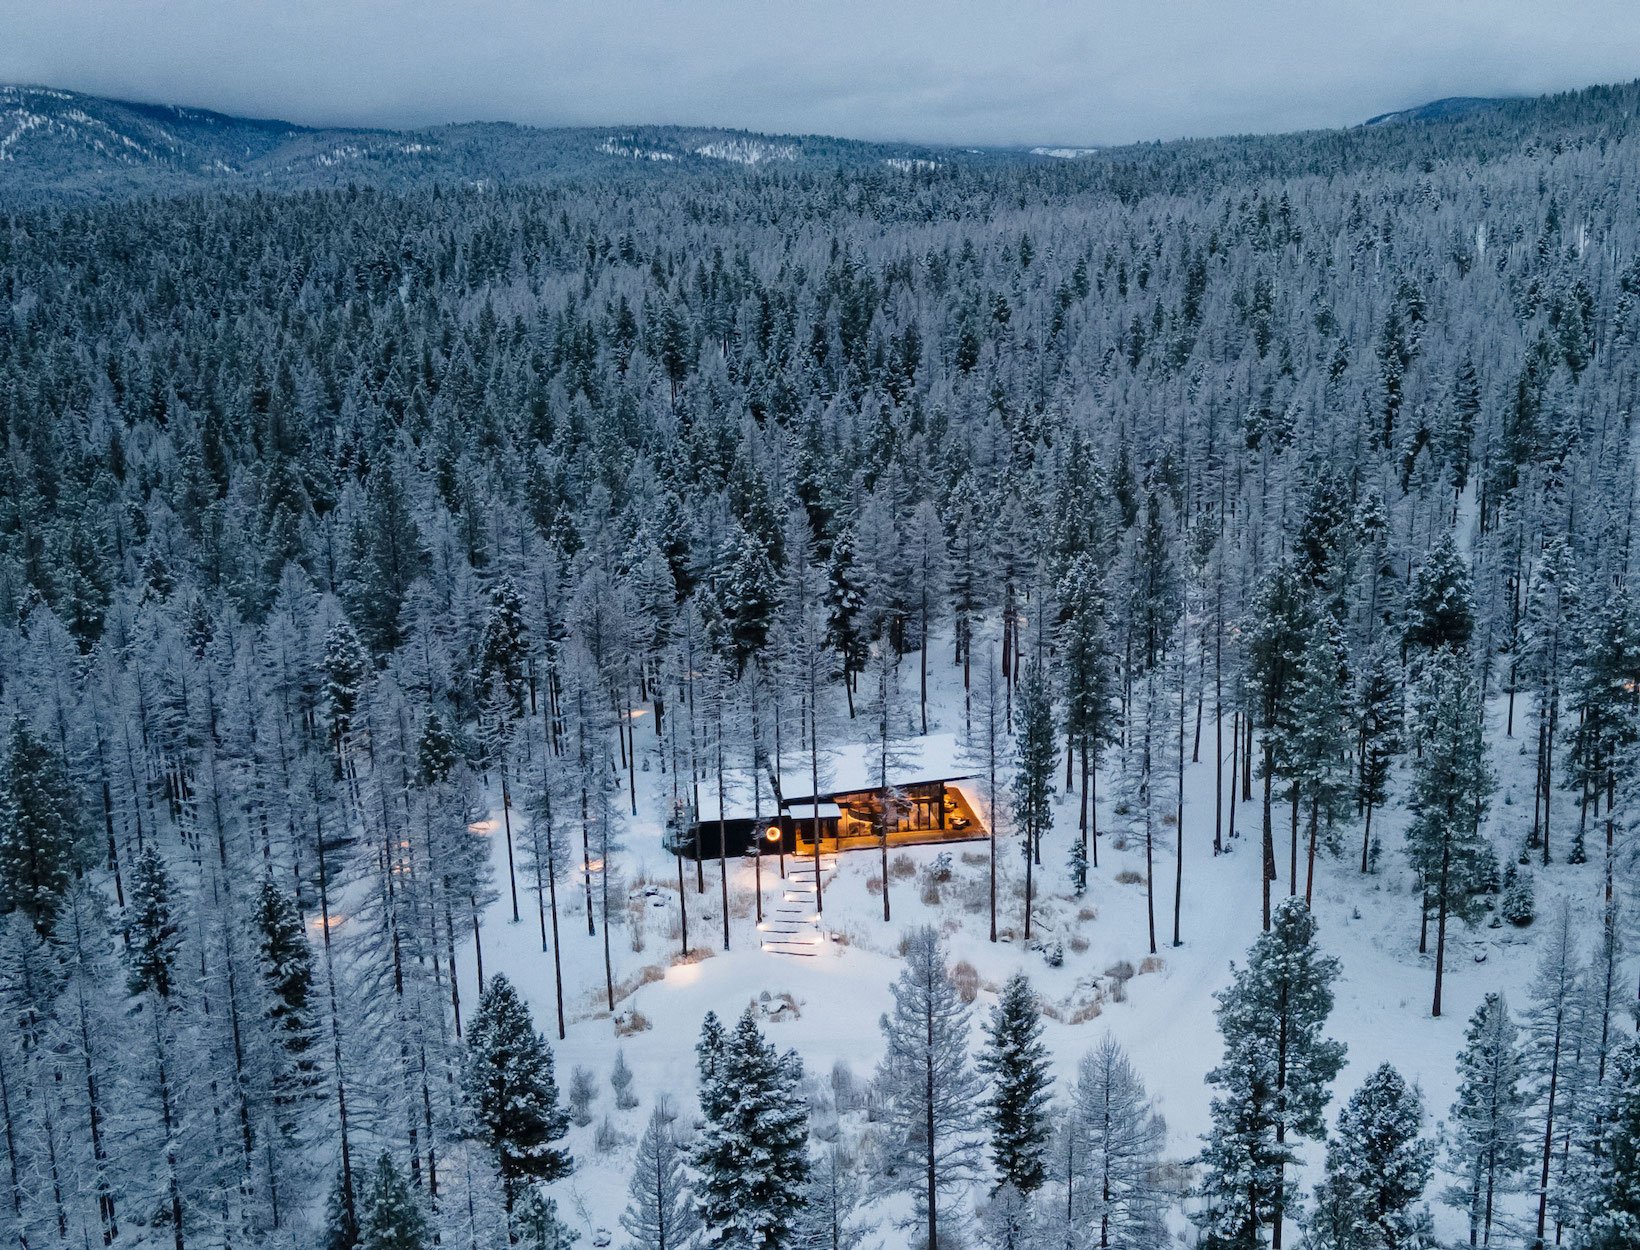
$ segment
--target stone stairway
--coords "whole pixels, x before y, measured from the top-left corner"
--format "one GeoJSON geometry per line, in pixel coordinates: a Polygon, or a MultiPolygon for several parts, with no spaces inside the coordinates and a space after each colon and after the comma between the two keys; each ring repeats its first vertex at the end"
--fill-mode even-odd
{"type": "MultiPolygon", "coordinates": [[[[773,953],[798,957],[817,957],[825,945],[825,935],[816,910],[816,889],[813,859],[806,857],[791,861],[777,901],[765,911],[765,920],[759,928],[762,949],[773,953]]],[[[820,861],[822,886],[828,890],[836,874],[836,854],[822,854],[820,861]]]]}

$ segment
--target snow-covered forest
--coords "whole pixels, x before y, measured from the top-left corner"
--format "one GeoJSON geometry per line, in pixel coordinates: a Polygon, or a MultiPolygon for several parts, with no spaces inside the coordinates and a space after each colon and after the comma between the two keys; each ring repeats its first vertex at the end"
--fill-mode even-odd
{"type": "Polygon", "coordinates": [[[1450,121],[1041,156],[723,163],[592,160],[548,181],[472,176],[271,192],[233,188],[5,208],[0,227],[0,1221],[12,1246],[425,1250],[429,1247],[1100,1250],[1640,1246],[1640,1058],[1634,890],[1640,871],[1640,555],[1634,541],[1640,336],[1640,84],[1505,105],[1450,121]],[[989,835],[956,845],[793,855],[676,856],[730,786],[812,775],[814,795],[852,753],[881,767],[919,750],[968,783],[989,835]],[[807,949],[767,938],[790,915],[807,949]]]}

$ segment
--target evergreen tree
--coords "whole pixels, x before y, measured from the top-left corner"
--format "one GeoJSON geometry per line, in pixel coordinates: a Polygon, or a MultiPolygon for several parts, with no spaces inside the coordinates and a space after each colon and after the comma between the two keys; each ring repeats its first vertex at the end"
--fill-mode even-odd
{"type": "Polygon", "coordinates": [[[320,1244],[323,1250],[358,1250],[361,1234],[358,1216],[359,1206],[352,1193],[347,1172],[339,1167],[327,1198],[320,1244]]]}
{"type": "Polygon", "coordinates": [[[1414,740],[1417,745],[1409,801],[1414,816],[1407,833],[1407,854],[1422,883],[1425,921],[1433,907],[1437,924],[1433,1016],[1441,1015],[1447,922],[1453,913],[1468,921],[1475,915],[1475,899],[1485,865],[1486,846],[1479,825],[1492,785],[1485,753],[1482,710],[1478,688],[1463,653],[1444,648],[1430,655],[1419,682],[1414,740]]]}
{"type": "Polygon", "coordinates": [[[567,1133],[568,1117],[559,1104],[551,1049],[535,1030],[527,1008],[504,975],[491,976],[467,1032],[462,1081],[473,1137],[493,1154],[503,1186],[507,1210],[511,1212],[524,1182],[554,1180],[569,1173],[573,1164],[568,1152],[554,1145],[567,1133]]]}
{"type": "Polygon", "coordinates": [[[1358,737],[1355,799],[1363,818],[1361,869],[1362,874],[1372,871],[1375,857],[1372,835],[1372,818],[1375,810],[1387,801],[1389,776],[1392,762],[1401,749],[1402,706],[1398,667],[1389,647],[1380,640],[1369,652],[1357,681],[1358,737]]]}
{"type": "Polygon", "coordinates": [[[1640,1244],[1640,1042],[1630,1040],[1613,1057],[1603,1112],[1598,1121],[1598,1138],[1593,1154],[1594,1163],[1585,1185],[1581,1224],[1575,1231],[1575,1243],[1582,1250],[1622,1250],[1640,1244]]]}
{"type": "Polygon", "coordinates": [[[1161,1250],[1169,1237],[1163,1215],[1167,1198],[1160,1188],[1158,1173],[1167,1130],[1124,1050],[1108,1035],[1081,1060],[1066,1132],[1076,1136],[1064,1170],[1070,1226],[1091,1246],[1104,1250],[1161,1250]]]}
{"type": "Polygon", "coordinates": [[[28,917],[42,937],[48,936],[58,906],[73,877],[77,859],[77,804],[60,762],[19,716],[12,719],[6,745],[4,770],[0,777],[0,911],[19,911],[28,917]]]}
{"type": "Polygon", "coordinates": [[[1226,1058],[1207,1078],[1224,1093],[1212,1100],[1213,1124],[1202,1159],[1206,1172],[1200,1189],[1205,1202],[1198,1219],[1210,1244],[1225,1247],[1258,1245],[1261,1227],[1271,1228],[1271,1247],[1280,1250],[1287,1199],[1284,1172],[1294,1159],[1292,1137],[1321,1138],[1329,1084],[1343,1065],[1344,1046],[1323,1036],[1339,964],[1317,949],[1315,921],[1301,900],[1287,899],[1276,910],[1271,930],[1254,941],[1246,967],[1219,997],[1218,1017],[1226,1058]]]}
{"type": "Polygon", "coordinates": [[[1435,1145],[1421,1136],[1424,1116],[1421,1098],[1387,1062],[1371,1073],[1340,1113],[1335,1137],[1328,1141],[1325,1178],[1318,1186],[1306,1244],[1317,1250],[1420,1250],[1432,1243],[1427,1210],[1415,1209],[1432,1175],[1435,1145]]]}
{"type": "Polygon", "coordinates": [[[639,1143],[629,1188],[630,1202],[621,1218],[622,1227],[632,1239],[631,1250],[682,1250],[699,1226],[689,1195],[685,1163],[688,1152],[678,1139],[677,1114],[663,1097],[654,1108],[639,1143]]]}
{"type": "Polygon", "coordinates": [[[510,577],[500,578],[491,591],[490,606],[481,637],[477,676],[479,688],[487,690],[498,683],[514,714],[524,711],[529,649],[528,633],[524,621],[524,602],[510,577]]]}
{"type": "Polygon", "coordinates": [[[383,1152],[366,1186],[360,1205],[360,1220],[358,1250],[424,1250],[429,1244],[426,1220],[413,1194],[390,1157],[383,1152]]]}
{"type": "Polygon", "coordinates": [[[174,987],[180,938],[174,885],[163,860],[151,843],[138,856],[133,866],[130,894],[130,909],[126,924],[127,959],[130,967],[129,987],[132,994],[151,993],[168,1000],[174,987]]]}
{"type": "Polygon", "coordinates": [[[884,1181],[913,1195],[915,1219],[926,1227],[926,1250],[939,1250],[940,1194],[964,1186],[971,1177],[977,1149],[970,1136],[981,1084],[968,1059],[969,1014],[947,969],[943,945],[932,927],[913,929],[905,938],[905,966],[893,986],[894,1009],[880,1021],[887,1048],[876,1078],[885,1106],[885,1155],[891,1166],[884,1181]]]}
{"type": "Polygon", "coordinates": [[[1034,897],[1034,866],[1040,862],[1040,842],[1052,825],[1053,776],[1057,758],[1052,696],[1042,661],[1034,656],[1026,665],[1025,676],[1019,687],[1016,720],[1015,774],[1012,791],[1013,817],[1023,839],[1022,848],[1026,867],[1024,940],[1031,938],[1034,897]]]}
{"type": "Polygon", "coordinates": [[[793,1250],[857,1250],[870,1231],[858,1221],[857,1212],[865,1197],[858,1160],[846,1153],[838,1142],[834,1141],[821,1147],[811,1160],[803,1204],[794,1223],[793,1250]]]}
{"type": "Polygon", "coordinates": [[[1415,574],[1407,603],[1404,643],[1409,652],[1431,652],[1441,648],[1466,649],[1474,630],[1474,614],[1472,580],[1468,564],[1462,557],[1452,536],[1448,534],[1430,553],[1415,574]]]}
{"type": "Polygon", "coordinates": [[[1462,1181],[1446,1191],[1445,1201],[1467,1213],[1471,1244],[1490,1245],[1497,1198],[1513,1189],[1528,1163],[1526,1113],[1528,1100],[1521,1088],[1522,1064],[1517,1044],[1517,1031],[1502,994],[1489,993],[1468,1023],[1464,1050],[1458,1055],[1459,1088],[1449,1116],[1448,1167],[1462,1181]]]}
{"type": "Polygon", "coordinates": [[[1306,905],[1313,901],[1316,852],[1323,822],[1330,826],[1344,798],[1347,772],[1343,748],[1343,704],[1340,645],[1334,621],[1321,613],[1310,628],[1299,665],[1290,742],[1290,765],[1293,784],[1305,795],[1308,826],[1308,857],[1304,893],[1306,905]]]}
{"type": "Polygon", "coordinates": [[[748,1006],[732,1032],[725,1033],[713,1015],[706,1018],[697,1052],[704,1126],[692,1153],[696,1211],[709,1243],[738,1250],[784,1250],[792,1245],[794,1220],[801,1204],[807,1173],[807,1109],[801,1096],[802,1064],[794,1052],[779,1053],[761,1034],[753,1008],[748,1006]]]}
{"type": "Polygon", "coordinates": [[[1021,1194],[1031,1195],[1044,1183],[1046,1172],[1044,1159],[1049,1137],[1048,1107],[1052,1077],[1048,1067],[1049,1056],[1043,1040],[1040,1006],[1026,976],[1016,972],[1004,985],[986,1027],[987,1044],[978,1061],[978,1069],[992,1084],[987,1104],[992,1160],[1000,1185],[1010,1185],[1021,1194]]]}
{"type": "Polygon", "coordinates": [[[308,1054],[313,1038],[314,1026],[312,996],[313,956],[294,900],[279,889],[270,873],[262,878],[255,901],[255,925],[257,930],[260,979],[268,995],[266,1013],[273,1027],[273,1034],[287,1061],[276,1081],[284,1098],[295,1097],[310,1080],[313,1064],[308,1054]]]}
{"type": "Polygon", "coordinates": [[[527,1250],[569,1250],[579,1238],[579,1234],[565,1225],[559,1216],[556,1200],[546,1196],[540,1184],[531,1184],[518,1204],[514,1221],[517,1244],[527,1250]]]}

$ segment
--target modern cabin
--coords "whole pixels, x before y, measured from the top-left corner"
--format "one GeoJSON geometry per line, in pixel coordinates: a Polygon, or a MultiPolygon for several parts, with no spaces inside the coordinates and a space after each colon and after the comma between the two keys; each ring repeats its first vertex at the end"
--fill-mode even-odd
{"type": "Polygon", "coordinates": [[[889,846],[971,841],[989,836],[974,789],[964,784],[969,778],[950,769],[956,755],[954,739],[938,736],[916,741],[889,770],[887,789],[874,783],[868,749],[853,747],[829,760],[830,787],[813,794],[811,774],[793,769],[780,776],[754,775],[744,769],[724,777],[720,802],[716,777],[702,778],[694,814],[681,814],[670,837],[670,850],[690,858],[717,858],[721,847],[731,856],[751,854],[812,854],[817,840],[824,853],[881,847],[885,832],[889,846]]]}

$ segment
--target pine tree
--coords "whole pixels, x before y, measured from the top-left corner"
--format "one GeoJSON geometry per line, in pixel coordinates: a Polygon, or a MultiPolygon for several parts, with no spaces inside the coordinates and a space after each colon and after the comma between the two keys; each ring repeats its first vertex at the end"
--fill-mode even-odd
{"type": "Polygon", "coordinates": [[[327,1198],[320,1244],[323,1250],[357,1250],[361,1234],[358,1213],[360,1208],[351,1191],[347,1172],[339,1168],[327,1198]]]}
{"type": "Polygon", "coordinates": [[[1308,854],[1304,893],[1306,905],[1312,903],[1317,847],[1323,820],[1329,827],[1345,796],[1346,772],[1343,742],[1341,644],[1333,618],[1320,613],[1310,629],[1300,661],[1292,717],[1290,764],[1293,783],[1304,795],[1307,809],[1308,854]]]}
{"type": "Polygon", "coordinates": [[[490,606],[481,637],[477,681],[480,689],[486,690],[499,683],[514,714],[524,711],[529,645],[528,632],[524,622],[524,602],[511,579],[503,576],[491,590],[490,606]]]}
{"type": "Polygon", "coordinates": [[[503,1185],[507,1210],[511,1213],[523,1182],[553,1180],[568,1174],[573,1164],[568,1152],[553,1145],[567,1133],[568,1117],[559,1105],[551,1050],[535,1030],[527,1008],[504,975],[490,977],[468,1030],[462,1080],[473,1137],[492,1152],[503,1185]]]}
{"type": "Polygon", "coordinates": [[[1280,1250],[1286,1205],[1285,1170],[1294,1157],[1291,1137],[1321,1138],[1329,1084],[1343,1065],[1344,1046],[1323,1036],[1339,964],[1317,949],[1315,920],[1300,899],[1287,899],[1277,907],[1271,930],[1254,941],[1246,967],[1219,997],[1218,1017],[1226,1059],[1207,1076],[1210,1083],[1225,1092],[1212,1101],[1213,1126],[1204,1153],[1203,1210],[1197,1218],[1211,1244],[1224,1247],[1258,1245],[1260,1227],[1269,1225],[1273,1250],[1280,1250]]]}
{"type": "Polygon", "coordinates": [[[1523,1023],[1523,1058],[1530,1062],[1534,1077],[1530,1087],[1534,1116],[1542,1125],[1534,1248],[1543,1250],[1551,1198],[1551,1175],[1561,1123],[1581,1110],[1567,1104],[1568,1078],[1576,1061],[1576,1035],[1579,1011],[1584,1001],[1583,968],[1574,937],[1569,901],[1563,899],[1543,943],[1523,1023]]]}
{"type": "Polygon", "coordinates": [[[331,626],[324,639],[324,700],[328,729],[338,751],[344,750],[358,712],[365,685],[371,669],[369,658],[355,633],[345,620],[331,626]]]}
{"type": "Polygon", "coordinates": [[[802,1206],[795,1219],[792,1244],[793,1250],[857,1250],[870,1231],[858,1221],[857,1213],[865,1198],[859,1161],[844,1151],[840,1143],[834,1141],[822,1146],[810,1162],[809,1175],[802,1206]]]}
{"type": "Polygon", "coordinates": [[[1465,1048],[1458,1057],[1459,1089],[1449,1117],[1448,1167],[1462,1182],[1446,1190],[1445,1202],[1467,1212],[1471,1244],[1490,1245],[1497,1197],[1512,1190],[1528,1163],[1526,1097],[1521,1088],[1522,1064],[1517,1044],[1517,1031],[1502,994],[1489,993],[1468,1023],[1465,1048]]]}
{"type": "Polygon", "coordinates": [[[1031,1195],[1044,1183],[1046,1172],[1044,1159],[1049,1137],[1048,1107],[1052,1080],[1047,1049],[1043,1042],[1040,1006],[1026,976],[1016,972],[1003,987],[986,1027],[987,1044],[978,1061],[978,1071],[991,1082],[991,1093],[986,1104],[991,1141],[990,1154],[1000,1185],[1012,1185],[1020,1194],[1031,1195]]]}
{"type": "Polygon", "coordinates": [[[43,937],[48,936],[57,907],[73,877],[78,856],[77,803],[61,763],[19,715],[11,721],[0,785],[0,912],[21,911],[43,937]]]}
{"type": "Polygon", "coordinates": [[[1486,759],[1480,695],[1464,654],[1444,647],[1429,656],[1419,681],[1414,739],[1417,745],[1409,801],[1414,816],[1407,833],[1407,854],[1423,885],[1425,920],[1431,908],[1436,912],[1437,936],[1432,1016],[1441,1015],[1447,920],[1453,913],[1468,921],[1475,915],[1475,893],[1484,869],[1486,844],[1478,827],[1492,786],[1486,759]]]}
{"type": "Polygon", "coordinates": [[[1012,791],[1013,816],[1023,840],[1022,847],[1026,867],[1024,937],[1027,943],[1031,937],[1034,896],[1034,865],[1040,862],[1040,842],[1052,825],[1053,777],[1057,760],[1052,695],[1042,660],[1034,657],[1027,663],[1016,710],[1016,768],[1012,791]]]}
{"type": "Polygon", "coordinates": [[[1454,538],[1449,534],[1438,543],[1415,574],[1407,603],[1404,644],[1410,652],[1431,652],[1441,648],[1466,649],[1474,630],[1474,615],[1472,581],[1468,565],[1459,552],[1454,538]]]}
{"type": "Polygon", "coordinates": [[[1168,1235],[1163,1214],[1167,1200],[1158,1183],[1158,1171],[1166,1136],[1166,1124],[1154,1108],[1124,1049],[1108,1034],[1080,1063],[1066,1132],[1076,1135],[1064,1173],[1069,1221],[1090,1246],[1105,1250],[1162,1250],[1168,1235]]]}
{"type": "Polygon", "coordinates": [[[126,924],[127,957],[130,967],[129,987],[133,995],[151,992],[161,999],[169,999],[174,986],[179,943],[175,888],[163,860],[151,843],[138,856],[133,866],[130,893],[131,904],[126,924]]]}
{"type": "Polygon", "coordinates": [[[1328,1141],[1325,1178],[1316,1188],[1315,1209],[1309,1222],[1307,1245],[1317,1250],[1419,1250],[1431,1244],[1428,1211],[1415,1209],[1432,1175],[1435,1145],[1421,1136],[1424,1116],[1421,1098],[1387,1062],[1370,1074],[1339,1114],[1336,1136],[1328,1141]]]}
{"type": "Polygon", "coordinates": [[[1614,1054],[1599,1125],[1597,1144],[1592,1152],[1594,1163],[1585,1184],[1580,1225],[1575,1231],[1575,1244],[1582,1250],[1628,1250],[1640,1242],[1640,1042],[1631,1040],[1614,1054]]]}
{"type": "Polygon", "coordinates": [[[1355,804],[1363,816],[1361,868],[1363,874],[1372,871],[1375,859],[1372,835],[1372,818],[1375,810],[1387,801],[1390,769],[1394,759],[1401,749],[1401,728],[1403,716],[1398,666],[1388,646],[1381,639],[1369,651],[1356,685],[1358,728],[1355,804]]]}
{"type": "Polygon", "coordinates": [[[894,1011],[880,1020],[887,1048],[876,1078],[885,1106],[885,1152],[893,1167],[884,1181],[913,1194],[915,1218],[926,1227],[926,1250],[939,1250],[940,1194],[968,1183],[978,1150],[970,1135],[981,1084],[968,1059],[969,1014],[947,969],[943,944],[932,927],[913,929],[905,938],[905,966],[893,987],[894,1011]]]}
{"type": "Polygon", "coordinates": [[[267,1013],[276,1043],[284,1053],[284,1062],[275,1078],[281,1100],[289,1101],[301,1095],[312,1080],[314,1064],[308,1053],[313,1040],[314,1019],[312,999],[313,955],[293,899],[278,888],[270,872],[262,878],[255,901],[254,920],[257,932],[260,977],[267,994],[267,1013]]]}
{"type": "Polygon", "coordinates": [[[559,1216],[556,1200],[546,1196],[540,1184],[531,1184],[518,1204],[514,1220],[516,1243],[525,1250],[569,1250],[579,1238],[579,1234],[565,1225],[559,1216]]]}
{"type": "Polygon", "coordinates": [[[704,1126],[693,1150],[696,1213],[711,1243],[739,1250],[785,1250],[792,1245],[793,1226],[807,1176],[807,1109],[801,1096],[802,1066],[794,1051],[781,1054],[761,1035],[753,1008],[748,1006],[732,1032],[726,1033],[713,1015],[706,1018],[697,1052],[704,1126]]]}
{"type": "Polygon", "coordinates": [[[1263,792],[1262,803],[1263,925],[1268,931],[1273,919],[1271,893],[1277,876],[1273,824],[1273,786],[1278,775],[1289,776],[1293,710],[1299,686],[1301,664],[1314,613],[1310,597],[1293,561],[1287,558],[1268,573],[1260,585],[1248,615],[1246,660],[1250,689],[1255,694],[1256,706],[1249,709],[1249,718],[1258,724],[1261,738],[1263,792]]]}
{"type": "Polygon", "coordinates": [[[360,1220],[358,1250],[424,1250],[429,1245],[427,1222],[414,1196],[389,1155],[382,1153],[367,1184],[360,1203],[360,1220]]]}
{"type": "Polygon", "coordinates": [[[629,1188],[629,1204],[621,1218],[622,1227],[632,1239],[631,1250],[682,1250],[699,1226],[688,1192],[687,1151],[678,1138],[677,1113],[663,1097],[654,1108],[639,1143],[629,1188]]]}

